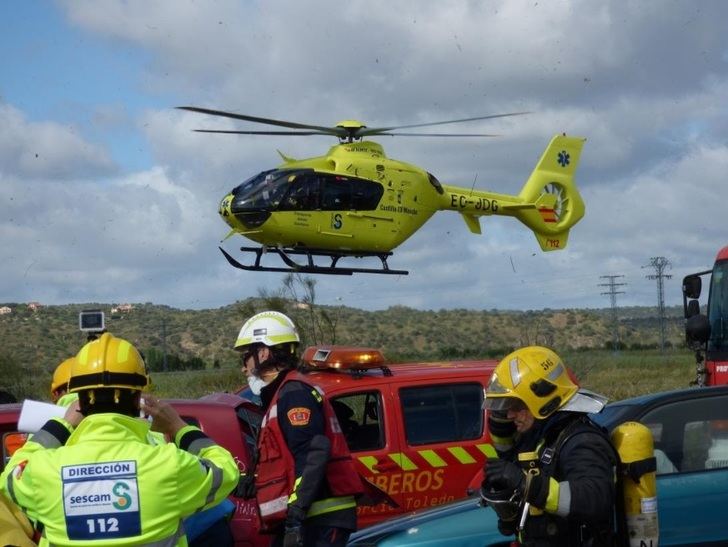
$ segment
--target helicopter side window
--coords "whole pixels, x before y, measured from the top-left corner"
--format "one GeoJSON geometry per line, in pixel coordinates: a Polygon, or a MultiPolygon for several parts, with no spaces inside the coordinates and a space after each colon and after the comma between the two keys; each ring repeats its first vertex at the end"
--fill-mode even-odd
{"type": "Polygon", "coordinates": [[[296,177],[291,183],[289,191],[281,201],[278,209],[282,211],[291,210],[315,210],[319,208],[319,202],[320,194],[318,177],[310,174],[303,174],[296,177]]]}
{"type": "Polygon", "coordinates": [[[384,189],[382,185],[377,183],[363,180],[352,180],[352,208],[359,210],[375,210],[383,194],[384,189]]]}
{"type": "Polygon", "coordinates": [[[351,180],[345,177],[330,175],[324,176],[322,193],[321,206],[322,210],[348,210],[352,208],[351,192],[352,188],[351,180]]]}
{"type": "Polygon", "coordinates": [[[351,209],[362,210],[375,210],[383,194],[383,186],[374,182],[346,177],[330,175],[324,175],[321,205],[322,210],[347,210],[351,209]]]}

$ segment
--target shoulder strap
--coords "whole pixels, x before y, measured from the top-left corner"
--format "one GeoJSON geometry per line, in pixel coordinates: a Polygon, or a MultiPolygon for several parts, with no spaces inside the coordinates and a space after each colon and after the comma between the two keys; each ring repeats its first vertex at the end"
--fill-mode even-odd
{"type": "Polygon", "coordinates": [[[603,437],[609,446],[613,456],[616,465],[620,465],[620,458],[618,453],[612,444],[605,429],[591,421],[585,414],[569,423],[558,435],[554,444],[544,449],[541,458],[541,463],[544,468],[548,470],[548,477],[552,475],[555,468],[556,461],[560,453],[563,446],[573,438],[584,433],[594,433],[603,437]]]}

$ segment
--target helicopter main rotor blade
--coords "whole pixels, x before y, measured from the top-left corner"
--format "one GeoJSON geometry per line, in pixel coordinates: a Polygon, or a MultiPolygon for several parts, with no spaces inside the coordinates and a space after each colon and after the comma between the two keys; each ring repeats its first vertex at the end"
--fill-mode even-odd
{"type": "Polygon", "coordinates": [[[233,134],[265,135],[280,135],[293,136],[300,135],[304,136],[317,135],[323,135],[330,136],[332,133],[317,131],[253,131],[231,130],[218,130],[196,129],[193,132],[210,133],[233,134]]]}
{"type": "Polygon", "coordinates": [[[356,136],[360,137],[379,134],[390,131],[400,129],[404,129],[434,126],[448,124],[500,118],[517,116],[529,114],[531,112],[517,112],[513,113],[509,113],[476,117],[427,123],[397,126],[374,128],[363,128],[357,132],[356,136]]]}
{"type": "Polygon", "coordinates": [[[444,133],[393,133],[386,132],[377,134],[379,136],[406,136],[429,137],[500,137],[503,135],[495,134],[466,134],[444,133]]]}
{"type": "Polygon", "coordinates": [[[340,128],[333,128],[272,119],[252,116],[217,110],[203,108],[190,106],[182,106],[176,108],[188,111],[211,115],[218,116],[264,124],[290,128],[291,129],[305,129],[318,131],[324,134],[339,136],[343,136],[348,133],[340,128]]]}

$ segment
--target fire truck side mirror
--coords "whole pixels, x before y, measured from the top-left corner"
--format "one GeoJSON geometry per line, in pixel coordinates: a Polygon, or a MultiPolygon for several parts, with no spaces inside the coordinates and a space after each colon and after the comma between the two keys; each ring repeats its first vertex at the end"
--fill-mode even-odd
{"type": "Polygon", "coordinates": [[[689,301],[687,307],[686,318],[688,319],[699,314],[700,312],[699,301],[694,299],[689,301]]]}
{"type": "Polygon", "coordinates": [[[698,299],[700,295],[702,287],[702,282],[700,277],[696,275],[690,275],[683,278],[682,290],[685,297],[691,299],[698,299]]]}
{"type": "Polygon", "coordinates": [[[699,313],[688,318],[686,322],[686,334],[689,343],[691,341],[703,344],[707,342],[710,336],[711,327],[708,318],[704,315],[699,313]]]}

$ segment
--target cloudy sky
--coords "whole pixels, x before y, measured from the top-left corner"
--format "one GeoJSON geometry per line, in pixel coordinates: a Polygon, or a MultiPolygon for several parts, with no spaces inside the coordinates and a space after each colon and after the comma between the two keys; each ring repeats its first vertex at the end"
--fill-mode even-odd
{"type": "MultiPolygon", "coordinates": [[[[395,251],[389,267],[410,270],[410,276],[316,276],[319,302],[371,309],[400,305],[422,308],[528,309],[609,306],[601,275],[623,275],[619,305],[655,305],[657,291],[648,266],[652,257],[665,256],[671,263],[665,294],[668,305],[681,303],[680,282],[684,274],[709,268],[719,248],[727,244],[728,160],[728,4],[720,1],[405,1],[168,1],[76,0],[65,2],[11,0],[0,3],[0,302],[153,302],[183,308],[214,308],[279,286],[283,275],[231,269],[217,248],[228,229],[217,216],[217,203],[235,184],[280,162],[276,149],[298,158],[320,155],[334,142],[327,137],[291,138],[197,134],[191,128],[264,129],[173,109],[179,105],[194,105],[327,126],[343,119],[359,119],[371,126],[407,124],[528,110],[529,116],[457,126],[458,131],[500,133],[497,139],[380,138],[389,156],[422,166],[446,183],[517,194],[553,134],[562,132],[587,138],[577,178],[588,212],[572,231],[566,251],[542,254],[531,232],[510,217],[483,218],[483,236],[471,234],[458,214],[442,211],[395,251]]],[[[237,235],[223,244],[231,252],[246,242],[237,235]]]]}

